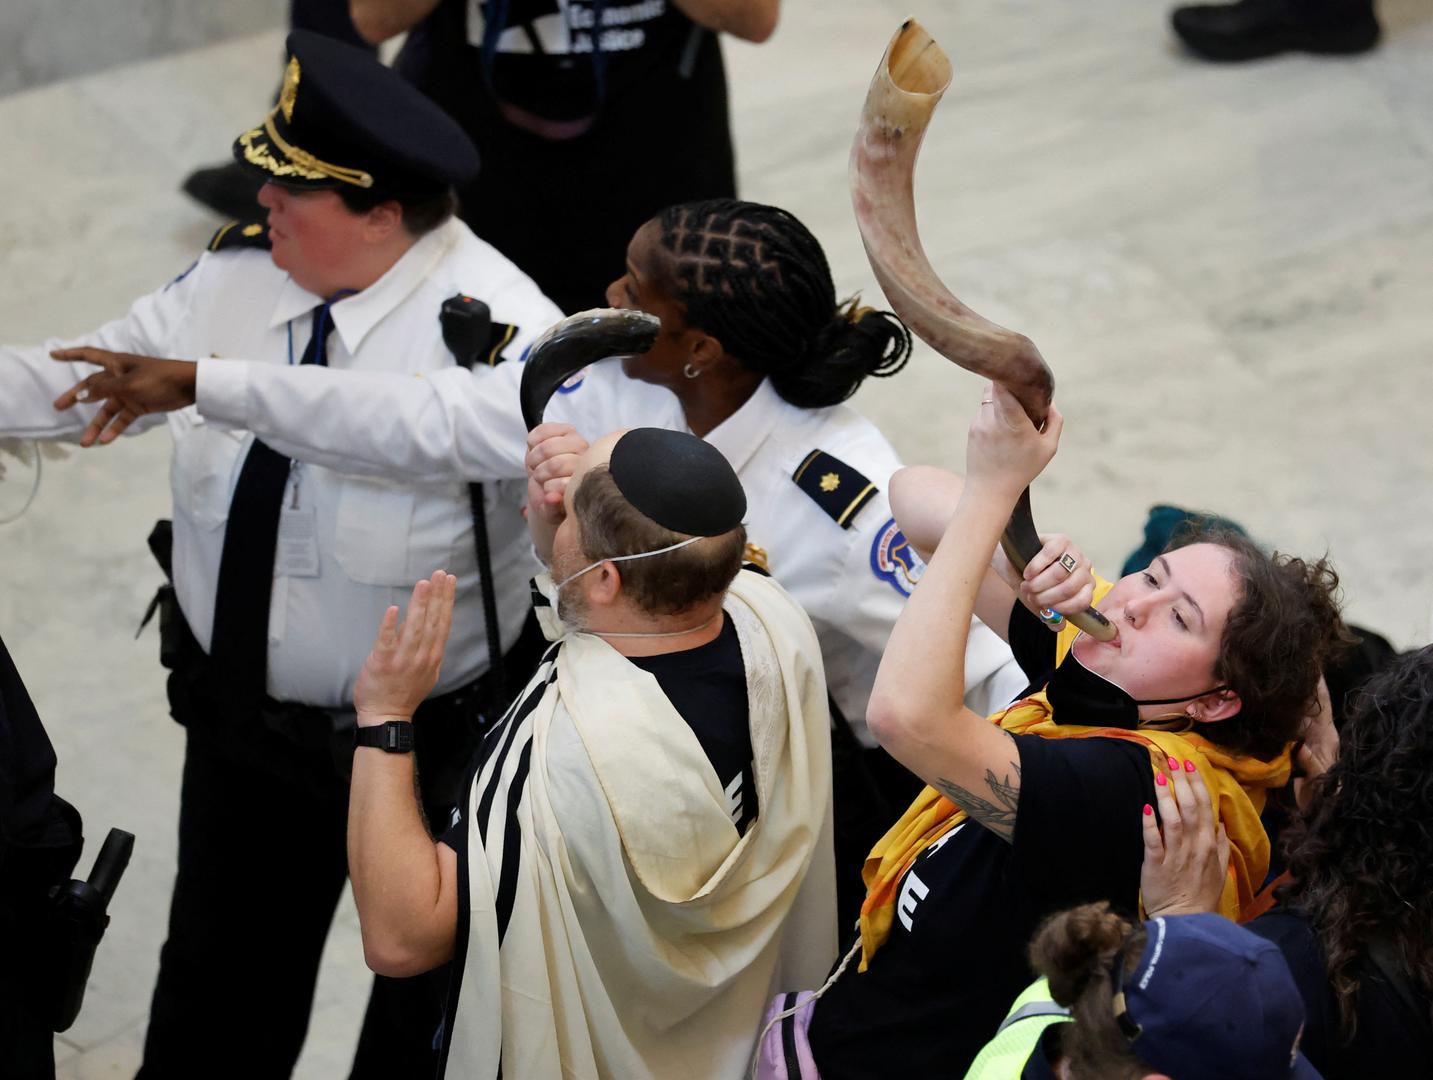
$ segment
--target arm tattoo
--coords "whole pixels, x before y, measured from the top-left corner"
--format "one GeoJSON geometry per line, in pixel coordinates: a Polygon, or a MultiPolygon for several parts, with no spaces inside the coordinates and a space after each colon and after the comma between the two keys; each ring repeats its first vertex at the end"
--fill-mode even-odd
{"type": "Polygon", "coordinates": [[[966,811],[969,816],[1007,842],[1012,842],[1020,789],[1020,767],[1017,759],[1009,763],[1014,779],[1008,771],[1003,780],[997,777],[994,771],[987,768],[985,772],[985,786],[993,801],[965,789],[945,778],[938,778],[933,785],[941,794],[966,811]]]}

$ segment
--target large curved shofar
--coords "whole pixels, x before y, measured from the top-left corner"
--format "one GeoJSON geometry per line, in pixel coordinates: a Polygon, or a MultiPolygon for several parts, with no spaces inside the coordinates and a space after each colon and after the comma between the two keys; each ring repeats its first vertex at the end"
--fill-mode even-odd
{"type": "Polygon", "coordinates": [[[528,432],[542,423],[543,413],[550,398],[571,376],[592,363],[614,356],[644,353],[655,344],[661,326],[659,318],[641,311],[605,308],[583,311],[562,319],[547,330],[531,345],[525,361],[519,391],[521,411],[528,432]]]}
{"type": "MultiPolygon", "coordinates": [[[[1002,384],[1017,398],[1034,424],[1043,424],[1053,396],[1054,377],[1031,339],[988,321],[964,305],[941,282],[921,246],[915,216],[913,185],[914,165],[932,113],[951,81],[952,70],[949,58],[917,21],[908,19],[892,39],[871,84],[850,158],[850,186],[858,226],[872,269],[893,310],[919,338],[959,366],[1002,384]]],[[[1002,548],[1020,571],[1042,547],[1032,519],[1028,490],[1022,494],[1002,537],[1002,548]]],[[[1111,640],[1115,630],[1100,613],[1091,608],[1071,618],[1080,629],[1101,640],[1111,640]]]]}

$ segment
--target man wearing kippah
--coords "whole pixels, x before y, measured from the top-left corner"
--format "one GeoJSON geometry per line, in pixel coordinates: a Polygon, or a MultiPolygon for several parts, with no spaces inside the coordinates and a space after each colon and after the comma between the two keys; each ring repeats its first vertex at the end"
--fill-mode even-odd
{"type": "MultiPolygon", "coordinates": [[[[476,737],[478,713],[494,713],[503,649],[518,641],[533,564],[519,510],[525,493],[520,479],[471,488],[456,478],[405,478],[345,455],[299,462],[288,443],[200,417],[192,408],[172,413],[174,523],[151,539],[174,583],[162,623],[172,714],[187,729],[177,875],[141,1076],[288,1076],[304,1040],[321,951],[346,877],[344,830],[354,726],[350,704],[373,624],[419,575],[442,563],[459,575],[459,619],[444,675],[423,707],[423,796],[432,816],[447,817],[476,737]]],[[[32,348],[0,348],[0,435],[77,438],[99,411],[95,402],[58,412],[51,400],[98,368],[88,363],[99,351],[185,358],[164,362],[193,372],[198,358],[249,360],[309,374],[326,365],[357,381],[383,373],[422,378],[459,362],[485,368],[517,353],[561,314],[523,273],[452,217],[454,188],[479,167],[472,143],[441,110],[362,50],[296,31],[279,100],[266,118],[235,141],[235,159],[266,181],[259,199],[268,220],[227,225],[189,270],[89,336],[32,348]]],[[[370,1005],[354,1075],[419,1076],[431,1070],[441,997],[425,984],[378,983],[370,1005]]],[[[131,417],[134,432],[159,425],[163,414],[131,417]]]]}
{"type": "MultiPolygon", "coordinates": [[[[768,991],[793,979],[823,977],[835,955],[828,714],[818,641],[806,615],[772,579],[741,567],[746,500],[735,472],[718,450],[691,434],[641,428],[605,437],[581,454],[542,454],[529,482],[530,532],[550,571],[536,582],[548,648],[534,677],[474,757],[452,825],[436,843],[425,830],[414,795],[412,755],[383,751],[407,743],[424,721],[412,714],[440,667],[454,580],[441,571],[416,587],[402,631],[391,608],[355,692],[359,726],[377,735],[355,754],[349,830],[350,865],[367,958],[376,971],[411,976],[453,960],[442,1040],[442,1076],[738,1078],[747,1068],[768,991]]],[[[533,447],[566,429],[547,424],[532,433],[533,447]]]]}

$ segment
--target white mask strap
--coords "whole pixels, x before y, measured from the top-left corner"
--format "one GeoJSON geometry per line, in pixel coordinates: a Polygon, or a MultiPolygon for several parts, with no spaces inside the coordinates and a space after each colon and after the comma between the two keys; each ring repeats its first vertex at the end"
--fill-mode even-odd
{"type": "Polygon", "coordinates": [[[555,592],[559,592],[567,584],[579,577],[607,562],[622,562],[650,557],[673,551],[707,538],[702,536],[695,536],[661,548],[650,551],[611,557],[598,560],[572,574],[556,585],[555,592]]]}

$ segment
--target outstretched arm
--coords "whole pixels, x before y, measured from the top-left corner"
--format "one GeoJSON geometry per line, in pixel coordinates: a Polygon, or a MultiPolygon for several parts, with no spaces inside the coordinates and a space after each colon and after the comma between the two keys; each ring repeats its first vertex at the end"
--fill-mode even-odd
{"type": "Polygon", "coordinates": [[[964,705],[964,656],[971,617],[1000,534],[1021,492],[1053,456],[1063,421],[1053,408],[1043,433],[1036,430],[1012,395],[995,385],[971,428],[967,455],[969,471],[954,512],[946,526],[923,577],[898,620],[880,665],[867,714],[870,730],[891,755],[1002,838],[1012,839],[1020,786],[1019,757],[1012,738],[964,705]]]}
{"type": "MultiPolygon", "coordinates": [[[[80,438],[103,405],[98,398],[67,400],[69,392],[89,378],[104,371],[92,365],[91,353],[113,356],[158,351],[173,342],[188,316],[189,303],[203,268],[199,267],[165,288],[137,300],[125,315],[74,341],[51,340],[38,347],[0,346],[0,435],[72,439],[80,438]],[[55,363],[56,356],[66,362],[55,363]]],[[[125,424],[136,432],[162,423],[163,417],[148,416],[125,424]]]]}
{"type": "MultiPolygon", "coordinates": [[[[450,848],[433,840],[424,823],[418,799],[413,753],[390,753],[374,747],[357,747],[354,752],[348,824],[348,862],[366,960],[373,972],[392,977],[407,977],[429,970],[451,959],[457,927],[457,854],[450,848]]],[[[451,620],[456,578],[441,571],[416,586],[400,631],[397,607],[389,607],[354,691],[359,727],[376,726],[392,720],[409,720],[436,683],[451,620]]]]}
{"type": "Polygon", "coordinates": [[[521,367],[511,363],[473,372],[454,366],[421,375],[337,370],[314,365],[292,366],[237,359],[204,359],[194,363],[85,348],[58,350],[54,359],[85,362],[90,375],[68,387],[55,402],[55,408],[85,410],[71,425],[83,430],[82,445],[107,445],[131,426],[161,413],[196,403],[206,421],[252,431],[279,452],[301,461],[344,471],[426,480],[441,476],[472,481],[515,479],[524,475],[525,434],[517,405],[521,367]]]}

